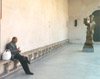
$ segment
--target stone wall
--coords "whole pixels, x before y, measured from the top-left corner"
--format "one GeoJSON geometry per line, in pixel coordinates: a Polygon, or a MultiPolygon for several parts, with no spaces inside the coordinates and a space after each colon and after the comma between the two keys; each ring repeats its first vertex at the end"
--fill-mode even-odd
{"type": "Polygon", "coordinates": [[[0,48],[1,54],[4,50],[4,46],[5,48],[6,43],[10,42],[13,36],[17,36],[19,40],[18,41],[17,46],[21,48],[22,52],[28,51],[34,49],[41,47],[58,42],[63,40],[68,39],[68,30],[67,26],[68,18],[68,1],[66,0],[2,0],[2,12],[1,29],[1,50],[0,48]]]}

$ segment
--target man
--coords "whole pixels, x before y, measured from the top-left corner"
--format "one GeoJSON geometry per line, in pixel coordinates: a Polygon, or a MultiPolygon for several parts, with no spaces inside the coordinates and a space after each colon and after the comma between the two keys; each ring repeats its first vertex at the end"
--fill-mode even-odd
{"type": "Polygon", "coordinates": [[[17,61],[18,59],[21,64],[26,74],[33,75],[32,71],[31,73],[28,66],[29,63],[30,65],[30,62],[26,59],[28,58],[21,55],[20,54],[21,51],[20,48],[17,48],[16,44],[18,40],[17,37],[13,37],[11,42],[7,44],[6,49],[10,49],[11,53],[12,57],[11,55],[11,60],[17,59],[17,61]]]}

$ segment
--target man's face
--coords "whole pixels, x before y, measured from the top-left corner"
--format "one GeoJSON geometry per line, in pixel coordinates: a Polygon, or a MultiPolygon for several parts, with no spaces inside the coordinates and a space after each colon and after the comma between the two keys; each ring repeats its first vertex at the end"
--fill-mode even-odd
{"type": "Polygon", "coordinates": [[[12,40],[14,41],[12,42],[17,43],[18,39],[16,38],[12,40]]]}

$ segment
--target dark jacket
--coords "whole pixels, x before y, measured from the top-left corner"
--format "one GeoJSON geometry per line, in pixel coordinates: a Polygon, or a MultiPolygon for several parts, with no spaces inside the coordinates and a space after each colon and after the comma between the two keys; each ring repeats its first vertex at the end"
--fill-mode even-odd
{"type": "Polygon", "coordinates": [[[15,43],[11,41],[11,42],[7,44],[6,49],[10,49],[12,57],[11,55],[11,59],[14,59],[14,56],[18,54],[19,54],[19,52],[17,48],[15,43]]]}

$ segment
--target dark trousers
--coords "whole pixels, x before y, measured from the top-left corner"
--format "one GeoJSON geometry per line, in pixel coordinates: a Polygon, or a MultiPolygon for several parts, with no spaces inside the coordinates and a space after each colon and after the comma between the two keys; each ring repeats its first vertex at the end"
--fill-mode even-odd
{"type": "Polygon", "coordinates": [[[18,54],[14,56],[14,59],[20,60],[19,61],[21,64],[25,72],[25,73],[29,73],[30,71],[28,65],[28,64],[24,58],[24,56],[22,56],[19,54],[18,54]]]}

